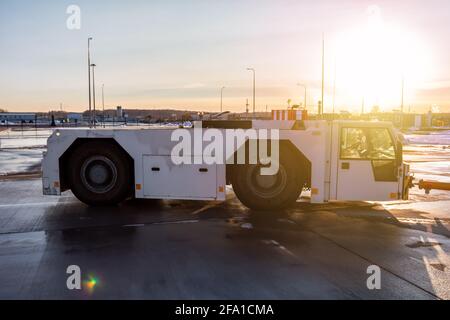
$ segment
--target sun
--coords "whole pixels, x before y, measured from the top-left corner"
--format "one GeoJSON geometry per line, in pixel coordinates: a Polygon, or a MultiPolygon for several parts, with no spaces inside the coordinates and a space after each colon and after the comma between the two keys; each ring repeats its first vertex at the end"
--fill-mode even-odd
{"type": "Polygon", "coordinates": [[[380,8],[376,6],[370,6],[367,10],[367,23],[363,26],[354,28],[341,33],[336,39],[334,46],[336,51],[337,87],[342,94],[346,96],[346,100],[357,102],[364,98],[366,106],[378,105],[385,109],[400,106],[402,91],[402,82],[406,84],[409,98],[413,93],[413,88],[427,81],[430,75],[432,61],[429,49],[420,37],[414,32],[383,20],[380,8]]]}

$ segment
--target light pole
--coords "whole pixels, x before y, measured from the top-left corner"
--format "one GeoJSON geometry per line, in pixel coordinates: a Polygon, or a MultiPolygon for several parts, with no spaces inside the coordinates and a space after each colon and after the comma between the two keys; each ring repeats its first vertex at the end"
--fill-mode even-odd
{"type": "Polygon", "coordinates": [[[337,66],[336,59],[335,57],[334,66],[334,70],[333,87],[333,101],[332,114],[332,119],[334,119],[335,110],[335,106],[336,90],[336,82],[337,66]]]}
{"type": "Polygon", "coordinates": [[[402,129],[403,125],[403,121],[404,103],[404,91],[405,83],[404,76],[402,73],[401,86],[401,115],[400,126],[402,129]]]}
{"type": "Polygon", "coordinates": [[[403,115],[404,107],[404,77],[402,74],[401,87],[401,112],[403,115]]]}
{"type": "Polygon", "coordinates": [[[220,112],[222,112],[223,104],[223,91],[225,88],[225,87],[224,85],[221,89],[220,96],[220,112]]]}
{"type": "Polygon", "coordinates": [[[255,69],[253,68],[247,68],[248,71],[252,71],[253,73],[253,119],[255,116],[255,69]]]}
{"type": "Polygon", "coordinates": [[[95,64],[91,64],[92,70],[92,78],[93,86],[92,84],[93,96],[93,120],[94,128],[96,124],[95,122],[96,118],[96,113],[95,115],[96,109],[96,102],[95,85],[95,69],[96,65],[95,64]]]}
{"type": "Polygon", "coordinates": [[[362,99],[361,110],[361,116],[364,115],[365,109],[365,97],[364,95],[362,99]]]}
{"type": "Polygon", "coordinates": [[[105,116],[104,101],[104,84],[102,84],[102,113],[103,127],[105,127],[105,116]]]}
{"type": "Polygon", "coordinates": [[[324,86],[325,68],[325,37],[323,33],[322,38],[322,81],[321,100],[321,104],[319,107],[319,118],[321,118],[323,113],[324,105],[324,86]]]}
{"type": "Polygon", "coordinates": [[[90,37],[88,39],[88,83],[89,101],[89,123],[91,124],[92,113],[91,112],[91,90],[90,73],[91,64],[90,61],[90,41],[94,38],[90,37]]]}
{"type": "Polygon", "coordinates": [[[298,82],[297,86],[300,86],[304,88],[304,107],[306,111],[307,105],[307,89],[306,85],[299,83],[298,82]]]}

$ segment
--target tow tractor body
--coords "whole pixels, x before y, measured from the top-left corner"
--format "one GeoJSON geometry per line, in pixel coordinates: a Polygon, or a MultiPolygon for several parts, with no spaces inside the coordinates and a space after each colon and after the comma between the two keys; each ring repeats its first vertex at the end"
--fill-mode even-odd
{"type": "Polygon", "coordinates": [[[55,130],[48,140],[48,147],[43,160],[43,192],[47,195],[58,195],[70,189],[78,199],[90,205],[108,205],[120,202],[130,197],[158,199],[225,200],[227,190],[226,185],[231,185],[238,198],[248,207],[259,210],[283,208],[295,202],[303,190],[310,189],[312,203],[321,203],[333,200],[358,200],[377,201],[407,199],[410,181],[409,166],[402,161],[402,143],[391,123],[383,122],[306,120],[302,121],[255,120],[251,121],[210,121],[198,122],[194,128],[72,128],[55,130]],[[261,169],[269,166],[260,156],[261,140],[268,141],[268,154],[275,154],[275,144],[278,150],[277,171],[270,174],[262,174],[261,169]],[[245,149],[245,157],[247,161],[253,141],[257,147],[258,154],[256,163],[234,161],[239,157],[239,150],[245,149]],[[181,163],[174,161],[174,150],[186,160],[181,163]],[[216,142],[214,152],[206,156],[204,151],[216,142]],[[269,142],[273,130],[277,132],[277,143],[269,142]],[[179,150],[181,142],[193,147],[179,150]],[[267,130],[267,136],[260,136],[257,130],[267,130]],[[234,145],[234,149],[227,150],[228,145],[234,145]]]}

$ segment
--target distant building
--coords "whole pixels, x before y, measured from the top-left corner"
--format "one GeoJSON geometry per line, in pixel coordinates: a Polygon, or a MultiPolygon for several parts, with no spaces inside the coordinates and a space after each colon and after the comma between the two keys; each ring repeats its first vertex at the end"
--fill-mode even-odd
{"type": "Polygon", "coordinates": [[[124,114],[123,116],[123,110],[121,106],[117,106],[116,111],[116,117],[120,119],[123,118],[124,114]]]}
{"type": "Polygon", "coordinates": [[[450,113],[437,113],[433,114],[433,120],[432,118],[433,124],[433,125],[437,126],[446,127],[450,127],[450,113]]]}
{"type": "Polygon", "coordinates": [[[67,119],[70,121],[68,122],[82,121],[83,119],[83,114],[81,113],[69,113],[68,115],[67,113],[67,119]]]}
{"type": "Polygon", "coordinates": [[[17,123],[26,122],[34,122],[36,118],[36,114],[27,112],[22,113],[18,113],[4,112],[5,113],[0,113],[0,122],[13,122],[17,123]]]}

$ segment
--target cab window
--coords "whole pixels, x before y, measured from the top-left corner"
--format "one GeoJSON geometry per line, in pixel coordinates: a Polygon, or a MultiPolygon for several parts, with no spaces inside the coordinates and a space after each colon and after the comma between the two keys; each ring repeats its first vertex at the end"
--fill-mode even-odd
{"type": "Polygon", "coordinates": [[[362,159],[366,158],[365,154],[367,153],[367,139],[366,132],[361,128],[344,128],[342,129],[340,154],[342,159],[362,159]]]}
{"type": "Polygon", "coordinates": [[[381,160],[395,160],[395,148],[391,136],[386,128],[373,128],[368,131],[370,131],[369,140],[370,150],[368,156],[370,159],[381,160]]]}
{"type": "Polygon", "coordinates": [[[394,144],[387,128],[343,128],[341,133],[340,154],[341,159],[356,159],[379,160],[395,160],[395,149],[394,144]]]}

